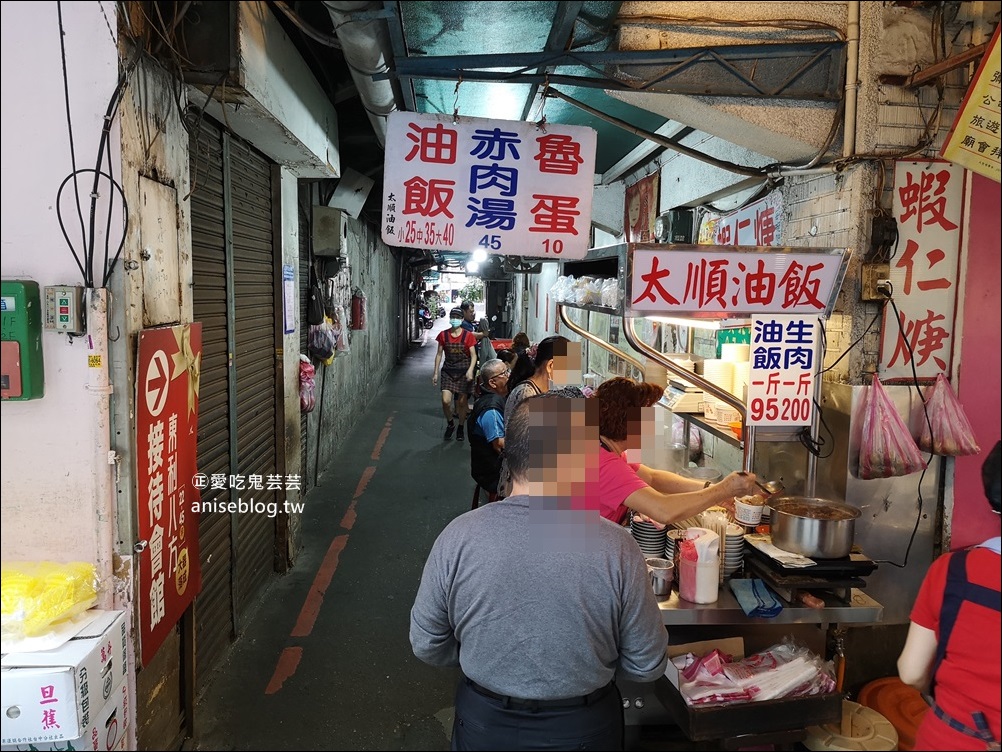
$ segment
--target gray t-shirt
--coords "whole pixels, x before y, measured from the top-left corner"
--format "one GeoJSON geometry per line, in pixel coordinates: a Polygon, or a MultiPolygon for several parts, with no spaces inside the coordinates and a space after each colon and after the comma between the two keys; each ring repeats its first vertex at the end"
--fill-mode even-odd
{"type": "Polygon", "coordinates": [[[667,636],[643,556],[629,532],[592,512],[557,509],[548,500],[518,496],[465,513],[452,521],[437,538],[428,557],[411,615],[410,638],[415,655],[432,666],[460,666],[467,677],[493,692],[523,699],[551,700],[585,695],[607,684],[617,675],[636,681],[651,681],[662,675],[667,665],[667,636]]]}

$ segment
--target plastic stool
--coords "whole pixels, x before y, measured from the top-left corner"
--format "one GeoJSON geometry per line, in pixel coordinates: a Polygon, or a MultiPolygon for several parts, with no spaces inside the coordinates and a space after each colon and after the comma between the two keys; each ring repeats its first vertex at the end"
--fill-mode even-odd
{"type": "Polygon", "coordinates": [[[847,715],[851,730],[848,735],[843,735],[840,727],[836,724],[808,727],[803,744],[808,750],[827,750],[846,751],[867,750],[882,751],[897,750],[898,735],[893,725],[878,712],[854,702],[843,700],[843,719],[847,715]]]}
{"type": "Polygon", "coordinates": [[[898,677],[887,677],[872,681],[863,686],[857,698],[860,704],[876,710],[893,724],[898,733],[899,749],[907,751],[913,749],[917,730],[929,706],[919,691],[903,683],[898,677]]]}

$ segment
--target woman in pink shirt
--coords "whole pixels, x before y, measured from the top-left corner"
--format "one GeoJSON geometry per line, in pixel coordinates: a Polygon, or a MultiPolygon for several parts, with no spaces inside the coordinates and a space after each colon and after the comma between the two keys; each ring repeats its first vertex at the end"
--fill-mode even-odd
{"type": "Polygon", "coordinates": [[[643,435],[649,431],[652,435],[653,405],[662,397],[663,389],[655,384],[618,377],[601,383],[595,395],[599,402],[599,427],[601,442],[598,481],[594,492],[589,494],[586,503],[588,507],[598,509],[602,516],[620,524],[625,524],[630,509],[662,524],[679,522],[715,505],[731,506],[734,498],[759,493],[754,474],[734,472],[716,484],[682,477],[670,472],[654,469],[627,459],[627,452],[640,449],[643,435]]]}

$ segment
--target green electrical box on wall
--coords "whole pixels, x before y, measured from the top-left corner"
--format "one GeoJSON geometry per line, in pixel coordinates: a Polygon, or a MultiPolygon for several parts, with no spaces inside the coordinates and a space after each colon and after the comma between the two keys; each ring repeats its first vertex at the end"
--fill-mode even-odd
{"type": "Polygon", "coordinates": [[[2,370],[0,374],[0,397],[5,401],[38,399],[44,395],[44,382],[42,344],[42,315],[39,288],[37,282],[20,280],[1,280],[0,285],[0,328],[2,332],[2,370]]]}

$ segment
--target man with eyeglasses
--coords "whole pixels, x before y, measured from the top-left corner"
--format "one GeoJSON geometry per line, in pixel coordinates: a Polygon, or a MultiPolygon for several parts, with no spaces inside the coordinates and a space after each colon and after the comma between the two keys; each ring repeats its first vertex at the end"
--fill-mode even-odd
{"type": "MultiPolygon", "coordinates": [[[[511,372],[502,360],[496,358],[487,361],[481,366],[480,377],[483,393],[477,400],[469,416],[467,425],[471,451],[471,475],[481,489],[487,492],[489,501],[496,501],[502,454],[504,447],[504,408],[508,392],[507,383],[511,372]]],[[[479,494],[474,497],[475,507],[479,494]]]]}

